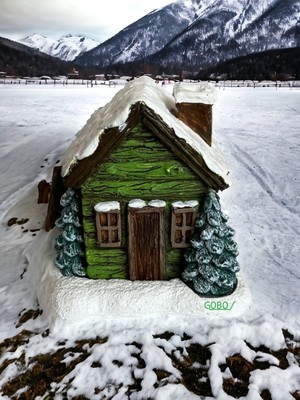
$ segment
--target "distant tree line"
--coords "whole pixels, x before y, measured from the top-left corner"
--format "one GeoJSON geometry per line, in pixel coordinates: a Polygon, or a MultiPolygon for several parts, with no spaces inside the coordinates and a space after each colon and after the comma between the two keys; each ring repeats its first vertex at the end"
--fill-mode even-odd
{"type": "Polygon", "coordinates": [[[65,62],[55,57],[50,56],[37,50],[0,37],[0,71],[4,71],[7,75],[22,76],[38,76],[47,75],[51,76],[60,75],[68,75],[74,67],[80,71],[78,78],[90,79],[97,73],[134,76],[139,76],[143,74],[149,74],[153,76],[160,75],[176,75],[183,78],[189,78],[205,80],[210,79],[225,79],[238,80],[253,79],[257,80],[272,79],[282,80],[289,79],[300,79],[300,47],[285,49],[266,51],[232,59],[209,68],[201,69],[201,67],[190,69],[187,67],[183,68],[184,63],[170,59],[166,65],[162,65],[157,59],[154,65],[149,57],[142,60],[128,63],[113,64],[105,68],[89,67],[78,66],[73,62],[65,62]]]}
{"type": "Polygon", "coordinates": [[[188,78],[205,80],[210,79],[224,79],[241,80],[250,79],[254,80],[275,79],[279,80],[294,79],[300,79],[300,47],[294,48],[275,50],[271,50],[259,53],[255,53],[242,57],[235,58],[211,67],[203,69],[199,68],[191,70],[183,71],[183,63],[180,64],[170,61],[167,66],[155,64],[151,64],[147,58],[141,61],[137,61],[121,64],[115,64],[102,69],[102,73],[112,73],[122,75],[137,76],[143,74],[159,75],[172,74],[188,78]]]}
{"type": "Polygon", "coordinates": [[[48,75],[52,76],[62,74],[66,74],[70,68],[69,64],[64,62],[57,58],[49,56],[34,49],[29,48],[20,44],[0,38],[0,70],[6,72],[7,75],[20,76],[35,76],[48,75]]]}
{"type": "Polygon", "coordinates": [[[208,70],[201,71],[200,70],[196,77],[200,79],[215,78],[237,80],[243,80],[247,79],[262,80],[266,79],[271,80],[281,80],[300,79],[300,47],[294,48],[275,50],[271,50],[259,53],[255,53],[244,57],[239,57],[220,64],[215,67],[208,70]]]}

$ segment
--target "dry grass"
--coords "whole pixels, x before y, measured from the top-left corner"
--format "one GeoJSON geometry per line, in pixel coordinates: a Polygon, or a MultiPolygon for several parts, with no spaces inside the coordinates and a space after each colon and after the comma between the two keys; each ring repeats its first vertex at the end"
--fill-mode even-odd
{"type": "MultiPolygon", "coordinates": [[[[41,340],[49,335],[49,331],[35,333],[28,330],[22,330],[18,335],[4,340],[0,345],[0,354],[2,362],[0,364],[0,374],[13,365],[17,373],[0,388],[0,396],[4,395],[13,400],[31,400],[39,396],[45,396],[46,400],[55,399],[55,386],[51,383],[59,383],[73,371],[76,366],[82,363],[90,356],[92,347],[96,344],[104,344],[108,338],[96,338],[78,341],[72,346],[68,346],[66,342],[57,343],[55,351],[42,354],[26,359],[26,346],[35,335],[40,335],[41,340]],[[18,357],[5,356],[14,354],[19,348],[18,357]],[[66,357],[71,355],[71,361],[65,362],[66,357]]],[[[183,343],[188,343],[185,347],[179,347],[167,355],[171,360],[173,365],[181,374],[181,379],[176,378],[169,372],[162,369],[154,369],[157,379],[154,387],[164,386],[170,382],[174,384],[182,383],[190,392],[200,396],[213,396],[208,373],[210,366],[211,357],[210,344],[203,346],[197,343],[190,343],[190,337],[185,335],[181,338],[183,343]]],[[[247,395],[249,382],[252,371],[259,369],[267,369],[274,365],[266,361],[262,361],[258,358],[250,362],[245,359],[239,354],[234,354],[226,359],[226,363],[219,365],[221,371],[229,370],[232,377],[224,374],[223,383],[223,388],[226,393],[236,399],[247,395]]],[[[300,360],[300,343],[296,341],[290,333],[285,331],[286,348],[276,352],[264,347],[255,348],[248,343],[246,344],[254,351],[271,355],[277,358],[279,363],[276,367],[286,369],[289,365],[287,357],[291,353],[298,364],[300,360]]],[[[135,368],[145,369],[145,362],[142,356],[142,344],[134,342],[125,345],[136,347],[136,351],[131,357],[136,357],[137,361],[135,368]]],[[[20,326],[30,319],[35,319],[41,314],[41,310],[29,310],[21,314],[18,326],[20,326]]],[[[136,379],[132,373],[133,384],[128,386],[126,394],[129,398],[132,393],[141,391],[142,379],[136,379]]],[[[174,334],[169,331],[153,337],[169,341],[174,334]]],[[[65,389],[60,393],[63,399],[67,399],[67,392],[72,380],[65,383],[65,389]]],[[[263,400],[272,400],[268,390],[263,390],[260,395],[263,400]]],[[[101,362],[95,361],[89,367],[94,368],[101,368],[101,362]]],[[[291,394],[296,400],[300,400],[300,391],[291,394]]],[[[94,387],[94,394],[101,393],[102,388],[94,387]]],[[[85,396],[76,396],[73,400],[85,400],[85,396]]],[[[116,392],[121,387],[116,385],[116,392]]]]}

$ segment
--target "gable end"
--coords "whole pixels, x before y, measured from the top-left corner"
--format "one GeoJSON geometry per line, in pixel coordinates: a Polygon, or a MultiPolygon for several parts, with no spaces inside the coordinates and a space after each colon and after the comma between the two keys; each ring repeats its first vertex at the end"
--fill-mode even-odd
{"type": "Polygon", "coordinates": [[[171,149],[173,153],[181,159],[183,163],[196,173],[207,185],[217,191],[226,189],[229,185],[224,180],[221,176],[210,170],[206,164],[202,156],[183,139],[176,136],[174,130],[170,127],[158,116],[150,108],[143,104],[141,107],[142,122],[165,143],[171,149]]]}
{"type": "Polygon", "coordinates": [[[187,166],[202,180],[211,188],[217,191],[226,189],[228,186],[223,177],[212,171],[206,164],[202,155],[198,152],[183,138],[176,136],[174,129],[166,124],[162,118],[143,102],[137,102],[132,106],[125,125],[125,129],[121,130],[117,127],[107,128],[101,136],[101,140],[95,152],[90,156],[78,161],[74,166],[69,175],[64,178],[64,184],[66,187],[79,188],[93,172],[99,164],[103,163],[111,153],[114,150],[119,146],[122,141],[126,139],[134,127],[141,121],[187,166]]]}
{"type": "Polygon", "coordinates": [[[127,137],[133,127],[137,125],[140,120],[140,103],[136,103],[131,108],[131,112],[129,113],[125,128],[121,130],[117,127],[107,128],[101,136],[101,143],[93,154],[81,160],[77,160],[77,163],[73,167],[70,173],[64,177],[64,184],[66,187],[79,188],[93,172],[99,164],[103,163],[113,150],[117,148],[122,141],[127,137]]]}

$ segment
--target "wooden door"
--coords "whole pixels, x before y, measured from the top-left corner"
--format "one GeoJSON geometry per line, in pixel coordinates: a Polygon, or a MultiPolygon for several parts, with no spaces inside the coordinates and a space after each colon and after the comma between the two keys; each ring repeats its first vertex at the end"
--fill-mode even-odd
{"type": "Polygon", "coordinates": [[[131,280],[161,280],[165,279],[164,237],[164,209],[156,207],[144,207],[140,209],[130,207],[128,213],[129,243],[129,276],[131,280]]]}

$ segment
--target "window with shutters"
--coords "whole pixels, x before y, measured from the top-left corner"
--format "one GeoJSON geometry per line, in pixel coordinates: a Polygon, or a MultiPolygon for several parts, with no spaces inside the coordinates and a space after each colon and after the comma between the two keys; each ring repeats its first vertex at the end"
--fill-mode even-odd
{"type": "Polygon", "coordinates": [[[186,207],[184,208],[173,208],[172,213],[171,241],[172,247],[176,248],[180,248],[189,247],[191,238],[193,233],[196,219],[196,209],[193,207],[186,207]]]}

